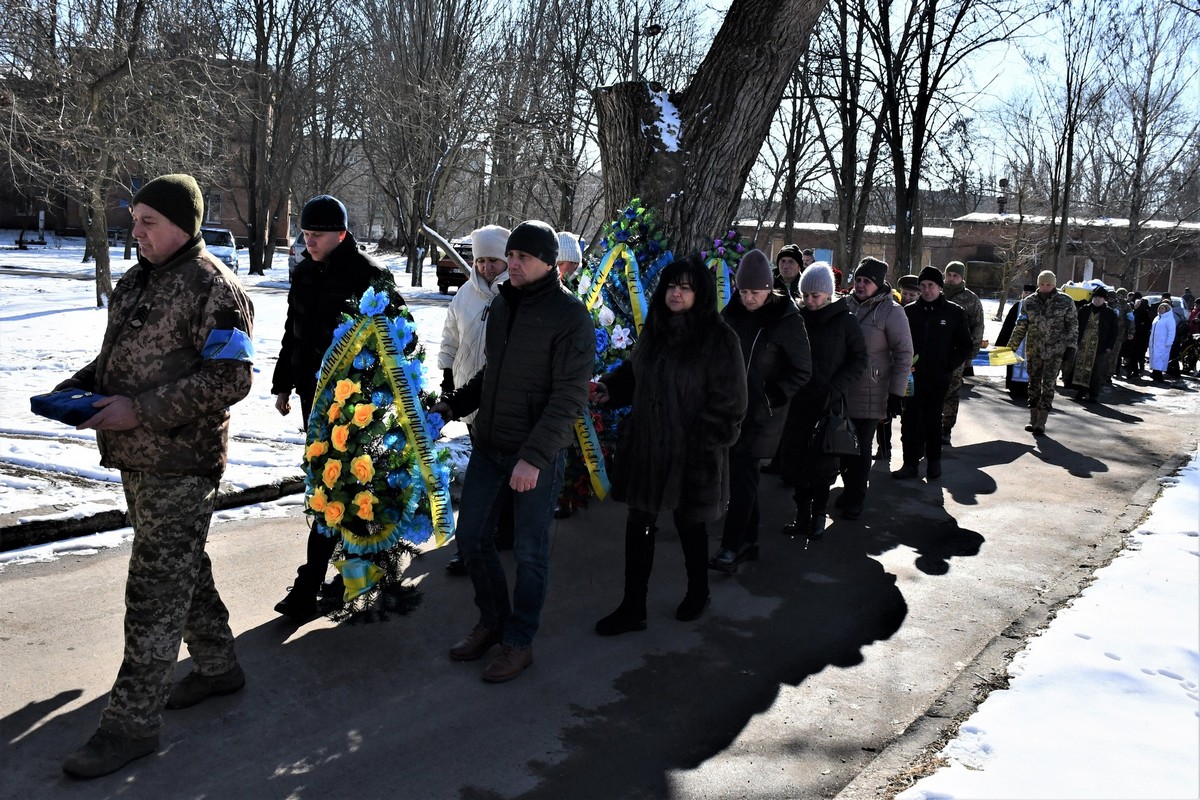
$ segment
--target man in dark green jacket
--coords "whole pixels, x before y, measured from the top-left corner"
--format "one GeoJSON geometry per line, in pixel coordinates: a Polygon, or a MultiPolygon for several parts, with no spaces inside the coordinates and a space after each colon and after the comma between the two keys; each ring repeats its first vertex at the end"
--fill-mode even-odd
{"type": "Polygon", "coordinates": [[[536,633],[547,588],[550,522],[561,485],[565,450],[587,401],[595,348],[595,334],[591,318],[580,301],[562,287],[556,268],[558,242],[555,230],[541,221],[525,221],[512,230],[506,245],[509,279],[490,306],[485,335],[486,364],[471,380],[432,409],[452,419],[475,411],[472,452],[465,476],[457,533],[473,586],[480,619],[469,635],[450,649],[450,657],[459,662],[479,659],[496,643],[503,647],[482,674],[486,682],[502,682],[515,678],[532,663],[532,639],[536,633]],[[512,492],[514,501],[515,531],[513,551],[518,566],[512,598],[493,537],[499,496],[512,492]]]}

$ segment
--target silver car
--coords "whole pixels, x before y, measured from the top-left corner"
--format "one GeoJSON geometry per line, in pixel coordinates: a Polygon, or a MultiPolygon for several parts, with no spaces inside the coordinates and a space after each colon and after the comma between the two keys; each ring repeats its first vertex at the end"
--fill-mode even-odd
{"type": "Polygon", "coordinates": [[[201,233],[207,250],[224,263],[233,273],[238,273],[240,265],[236,241],[231,231],[225,228],[211,227],[201,227],[201,233]]]}

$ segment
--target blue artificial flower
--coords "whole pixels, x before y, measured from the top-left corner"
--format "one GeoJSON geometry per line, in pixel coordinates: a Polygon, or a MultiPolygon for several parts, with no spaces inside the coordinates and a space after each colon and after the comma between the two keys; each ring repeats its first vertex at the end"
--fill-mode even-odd
{"type": "Polygon", "coordinates": [[[332,342],[336,343],[354,326],[354,320],[348,316],[343,315],[342,320],[333,333],[332,342]]]}
{"type": "Polygon", "coordinates": [[[388,328],[389,334],[393,339],[398,349],[403,352],[407,349],[415,333],[415,325],[409,320],[402,316],[398,316],[388,321],[388,328]]]}
{"type": "Polygon", "coordinates": [[[387,483],[390,488],[398,490],[405,489],[411,484],[412,480],[411,476],[408,471],[396,470],[388,473],[387,479],[387,483]]]}
{"type": "Polygon", "coordinates": [[[441,415],[430,411],[427,416],[427,420],[430,430],[431,436],[436,439],[440,435],[441,431],[445,424],[445,421],[441,415]]]}
{"type": "Polygon", "coordinates": [[[628,232],[624,231],[621,231],[616,234],[616,239],[620,242],[625,242],[628,240],[629,236],[628,232]]]}
{"type": "Polygon", "coordinates": [[[655,240],[651,240],[648,244],[648,251],[652,254],[658,253],[661,249],[659,244],[655,240]]]}
{"type": "Polygon", "coordinates": [[[393,405],[394,399],[393,395],[389,392],[382,390],[376,390],[371,394],[372,403],[379,408],[387,408],[393,405]]]}
{"type": "Polygon", "coordinates": [[[627,219],[632,220],[636,218],[637,214],[636,210],[631,206],[625,210],[624,215],[627,219]]]}
{"type": "Polygon", "coordinates": [[[382,442],[385,448],[390,449],[397,449],[397,446],[403,447],[405,442],[398,432],[393,431],[383,435],[382,442]]]}
{"type": "Polygon", "coordinates": [[[386,309],[389,302],[389,298],[387,292],[377,292],[374,287],[369,287],[364,293],[360,301],[359,308],[360,312],[365,315],[374,316],[383,313],[386,309]]]}
{"type": "Polygon", "coordinates": [[[596,350],[597,353],[602,353],[608,349],[610,338],[608,332],[602,329],[595,330],[596,350]]]}
{"type": "Polygon", "coordinates": [[[363,370],[371,368],[376,362],[375,356],[369,350],[363,349],[355,357],[353,361],[353,365],[356,369],[363,370]]]}
{"type": "Polygon", "coordinates": [[[425,514],[414,515],[410,521],[407,534],[405,538],[412,543],[416,544],[420,544],[429,540],[433,534],[433,529],[430,517],[425,514]]]}

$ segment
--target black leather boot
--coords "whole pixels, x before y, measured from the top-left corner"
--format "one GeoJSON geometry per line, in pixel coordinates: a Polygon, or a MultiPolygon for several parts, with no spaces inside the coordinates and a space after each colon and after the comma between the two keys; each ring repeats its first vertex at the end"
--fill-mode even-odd
{"type": "Polygon", "coordinates": [[[683,550],[687,577],[687,591],[676,612],[676,619],[680,621],[691,621],[700,617],[710,601],[707,564],[707,536],[706,525],[702,522],[681,526],[678,531],[683,550]]]}
{"type": "Polygon", "coordinates": [[[307,543],[307,561],[297,569],[297,576],[286,597],[274,606],[275,612],[297,621],[306,621],[318,615],[318,595],[338,540],[331,536],[325,536],[317,532],[314,525],[310,530],[307,543]]]}
{"type": "Polygon", "coordinates": [[[596,622],[595,630],[598,635],[611,636],[646,629],[646,601],[648,581],[653,565],[656,527],[652,524],[648,524],[641,520],[631,518],[627,521],[625,535],[625,584],[623,598],[617,610],[596,622]]]}

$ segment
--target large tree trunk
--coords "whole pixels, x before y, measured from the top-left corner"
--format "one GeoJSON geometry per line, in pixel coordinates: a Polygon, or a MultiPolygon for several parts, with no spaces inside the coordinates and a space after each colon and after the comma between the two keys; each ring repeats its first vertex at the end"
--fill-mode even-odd
{"type": "Polygon", "coordinates": [[[658,125],[664,121],[658,87],[639,82],[596,88],[593,93],[597,106],[606,216],[612,220],[634,196],[654,210],[680,255],[697,251],[726,230],[736,214],[744,183],[762,145],[791,74],[800,59],[825,0],[734,0],[706,57],[685,91],[669,96],[681,122],[678,135],[662,137],[658,125]]]}

